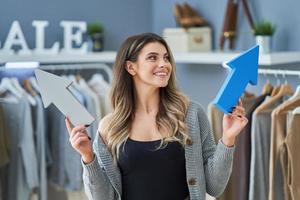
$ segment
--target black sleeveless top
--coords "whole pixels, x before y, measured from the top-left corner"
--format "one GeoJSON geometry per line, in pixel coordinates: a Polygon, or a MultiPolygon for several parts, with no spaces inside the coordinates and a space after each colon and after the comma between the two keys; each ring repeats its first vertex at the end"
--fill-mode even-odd
{"type": "Polygon", "coordinates": [[[121,171],[122,179],[122,200],[184,200],[189,194],[186,178],[185,158],[184,149],[179,142],[169,142],[167,146],[164,148],[156,150],[160,143],[160,140],[150,141],[136,141],[129,138],[125,144],[124,142],[120,149],[118,164],[121,171]],[[122,150],[124,145],[124,151],[122,150]]]}

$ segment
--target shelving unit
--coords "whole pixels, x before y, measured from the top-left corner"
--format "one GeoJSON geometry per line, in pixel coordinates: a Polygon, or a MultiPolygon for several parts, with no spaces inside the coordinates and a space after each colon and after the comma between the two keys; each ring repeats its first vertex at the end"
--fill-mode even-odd
{"type": "MultiPolygon", "coordinates": [[[[116,51],[106,51],[97,53],[77,54],[69,54],[47,55],[39,55],[35,54],[29,55],[10,55],[0,54],[0,63],[13,62],[17,62],[36,61],[44,64],[67,63],[91,63],[95,62],[112,63],[114,62],[116,55],[116,51]]],[[[195,52],[183,53],[175,52],[174,57],[177,64],[207,64],[218,65],[224,62],[229,61],[239,55],[242,52],[216,52],[194,53],[195,52]]],[[[259,58],[259,65],[268,66],[275,65],[296,63],[300,63],[300,52],[275,52],[270,54],[261,54],[259,58]]]]}

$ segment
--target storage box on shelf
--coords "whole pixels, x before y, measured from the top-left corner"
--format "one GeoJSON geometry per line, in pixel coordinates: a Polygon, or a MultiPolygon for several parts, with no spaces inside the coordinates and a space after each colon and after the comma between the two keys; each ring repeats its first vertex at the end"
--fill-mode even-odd
{"type": "Polygon", "coordinates": [[[165,28],[163,31],[163,36],[164,38],[167,42],[173,52],[208,52],[212,50],[211,33],[211,28],[209,27],[195,27],[186,29],[182,28],[165,28]]]}

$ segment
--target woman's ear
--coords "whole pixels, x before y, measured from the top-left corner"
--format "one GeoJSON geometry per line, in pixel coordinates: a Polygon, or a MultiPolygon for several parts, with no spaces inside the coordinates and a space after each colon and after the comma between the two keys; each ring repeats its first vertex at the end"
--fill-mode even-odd
{"type": "Polygon", "coordinates": [[[126,61],[126,69],[128,72],[129,73],[133,76],[137,73],[136,72],[135,68],[134,63],[130,61],[126,61]]]}

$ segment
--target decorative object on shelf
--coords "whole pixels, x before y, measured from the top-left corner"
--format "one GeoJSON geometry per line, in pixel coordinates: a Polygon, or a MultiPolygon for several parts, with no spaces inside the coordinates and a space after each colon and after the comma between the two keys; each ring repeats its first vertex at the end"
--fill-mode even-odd
{"type": "MultiPolygon", "coordinates": [[[[234,40],[236,36],[237,31],[237,27],[238,5],[238,0],[228,0],[227,6],[224,18],[223,28],[222,31],[220,38],[220,49],[222,50],[224,49],[225,39],[229,40],[229,49],[232,50],[234,49],[234,40]]],[[[241,3],[242,3],[244,12],[250,26],[253,31],[254,29],[254,24],[252,16],[248,5],[247,0],[242,0],[241,3]]]]}
{"type": "Polygon", "coordinates": [[[222,31],[222,33],[220,39],[220,49],[223,50],[224,48],[225,40],[228,39],[229,41],[229,49],[232,50],[234,49],[234,41],[236,34],[236,29],[238,10],[238,2],[235,1],[237,0],[228,0],[227,5],[222,31]]]}
{"type": "Polygon", "coordinates": [[[256,38],[256,44],[259,45],[260,45],[260,53],[270,53],[271,51],[271,40],[274,33],[276,29],[275,25],[270,22],[271,21],[263,20],[265,21],[261,21],[254,24],[254,34],[256,38]]]}
{"type": "Polygon", "coordinates": [[[177,25],[184,28],[197,27],[204,26],[208,26],[208,24],[206,20],[191,6],[186,2],[181,5],[176,3],[174,6],[173,11],[177,25]]]}
{"type": "Polygon", "coordinates": [[[173,52],[209,52],[212,50],[211,33],[211,28],[207,26],[208,27],[197,27],[185,29],[186,28],[165,28],[163,31],[163,36],[173,52]]]}
{"type": "Polygon", "coordinates": [[[104,42],[104,30],[103,25],[99,22],[95,22],[93,23],[88,23],[87,28],[87,32],[92,41],[93,45],[92,51],[93,50],[94,52],[98,52],[103,50],[104,42]]]}
{"type": "Polygon", "coordinates": [[[199,13],[198,11],[191,6],[186,2],[182,4],[175,3],[173,11],[178,28],[165,28],[163,31],[163,36],[166,40],[172,51],[177,52],[188,52],[211,51],[211,28],[208,23],[199,13]]]}

